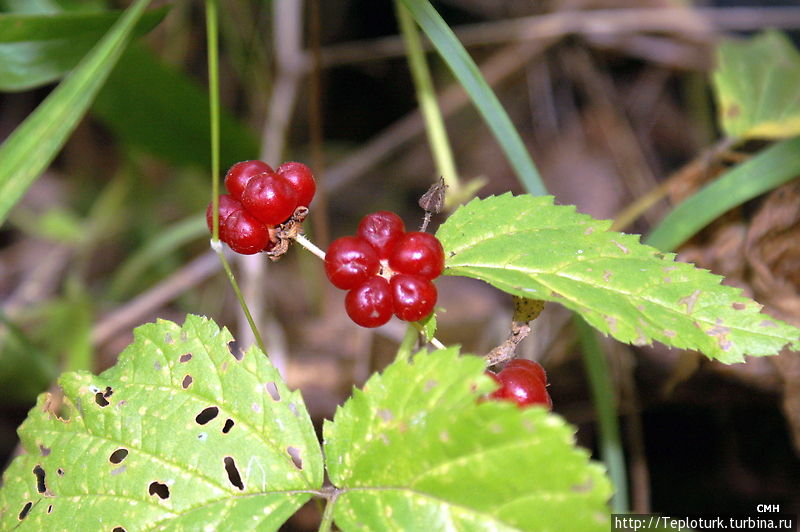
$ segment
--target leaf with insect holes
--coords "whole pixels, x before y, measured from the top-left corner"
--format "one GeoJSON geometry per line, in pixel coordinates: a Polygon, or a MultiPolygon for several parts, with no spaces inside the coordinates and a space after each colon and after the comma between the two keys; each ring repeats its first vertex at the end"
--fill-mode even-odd
{"type": "Polygon", "coordinates": [[[719,118],[726,135],[737,139],[754,138],[784,138],[800,134],[800,93],[797,88],[800,83],[800,53],[786,36],[777,31],[766,31],[746,41],[724,41],[717,49],[718,65],[713,75],[713,83],[719,105],[719,118]]]}
{"type": "Polygon", "coordinates": [[[587,452],[574,446],[574,429],[558,416],[538,407],[520,409],[508,402],[479,401],[480,396],[492,389],[493,383],[483,374],[484,362],[480,357],[460,356],[456,348],[415,355],[413,362],[396,362],[372,378],[345,403],[324,427],[324,446],[330,480],[338,490],[333,509],[334,521],[341,530],[423,530],[502,531],[523,530],[548,531],[579,530],[586,532],[609,530],[610,485],[600,465],[590,461],[587,452]]]}
{"type": "Polygon", "coordinates": [[[322,486],[323,472],[319,444],[300,393],[289,391],[268,359],[254,347],[245,353],[237,351],[229,333],[208,319],[190,315],[183,326],[162,320],[136,328],[134,342],[121,353],[118,364],[97,377],[86,372],[64,373],[59,382],[64,393],[63,404],[50,394],[42,394],[18,432],[26,453],[15,459],[5,474],[0,492],[0,530],[97,530],[100,522],[105,530],[275,530],[322,486]]]}
{"type": "Polygon", "coordinates": [[[759,312],[761,305],[741,295],[741,290],[720,284],[722,277],[674,260],[675,254],[666,254],[640,243],[638,236],[608,231],[610,224],[576,212],[573,206],[554,206],[552,197],[515,196],[505,195],[474,200],[456,211],[438,230],[437,235],[446,252],[445,274],[477,278],[513,295],[557,302],[578,313],[595,328],[623,342],[643,345],[655,340],[670,346],[693,349],[726,363],[742,361],[744,355],[772,355],[788,345],[800,350],[800,330],[759,312]]]}

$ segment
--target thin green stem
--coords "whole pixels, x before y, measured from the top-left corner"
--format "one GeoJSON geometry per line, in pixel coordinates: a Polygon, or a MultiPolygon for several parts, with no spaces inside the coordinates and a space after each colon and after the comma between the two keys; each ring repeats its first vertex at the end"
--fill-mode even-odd
{"type": "Polygon", "coordinates": [[[404,40],[407,58],[412,76],[420,109],[425,121],[428,140],[439,174],[443,177],[453,196],[457,195],[460,185],[455,162],[442,115],[437,102],[436,94],[417,27],[409,11],[399,0],[395,0],[396,11],[402,36],[404,40]]]}
{"type": "Polygon", "coordinates": [[[410,357],[419,336],[418,330],[412,325],[415,325],[410,323],[398,348],[395,360],[397,362],[407,361],[410,357]]]}
{"type": "Polygon", "coordinates": [[[608,469],[610,478],[616,490],[611,500],[612,512],[617,513],[625,513],[629,511],[629,501],[626,465],[621,441],[619,423],[614,399],[615,395],[604,353],[597,336],[597,332],[576,314],[574,320],[578,327],[578,334],[583,354],[584,363],[588,376],[595,407],[597,411],[600,441],[600,454],[608,469]]]}
{"type": "Polygon", "coordinates": [[[257,344],[263,353],[267,353],[263,340],[258,330],[224,253],[219,238],[219,182],[218,178],[220,165],[220,110],[219,87],[218,48],[218,17],[216,0],[206,0],[207,51],[208,57],[211,153],[212,199],[212,235],[211,246],[219,258],[230,283],[252,331],[257,344]]]}
{"type": "Polygon", "coordinates": [[[216,0],[206,0],[207,52],[209,79],[210,130],[211,145],[212,206],[212,239],[218,242],[219,234],[219,182],[218,178],[220,163],[220,119],[218,49],[218,16],[216,0]]]}
{"type": "Polygon", "coordinates": [[[337,490],[333,495],[327,498],[325,509],[322,517],[318,532],[330,532],[332,528],[333,520],[333,515],[336,501],[339,494],[337,490]]]}
{"type": "Polygon", "coordinates": [[[243,295],[235,278],[229,263],[225,256],[220,242],[211,240],[211,246],[215,251],[221,262],[224,270],[252,331],[258,347],[263,353],[267,353],[263,340],[247,305],[243,295]]]}

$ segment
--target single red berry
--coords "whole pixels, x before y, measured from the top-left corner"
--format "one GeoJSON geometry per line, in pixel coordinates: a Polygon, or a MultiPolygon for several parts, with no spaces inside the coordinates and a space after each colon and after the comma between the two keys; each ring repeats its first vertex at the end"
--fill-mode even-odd
{"type": "Polygon", "coordinates": [[[419,276],[399,273],[392,276],[390,282],[395,315],[403,321],[414,322],[424,318],[431,314],[436,303],[438,294],[435,285],[429,280],[419,276]]]}
{"type": "Polygon", "coordinates": [[[285,222],[294,212],[297,206],[297,195],[291,184],[285,179],[273,173],[264,173],[251,178],[242,195],[242,203],[245,209],[256,218],[266,224],[275,225],[285,222]]]}
{"type": "Polygon", "coordinates": [[[388,322],[392,315],[392,297],[389,284],[384,277],[374,276],[360,284],[348,292],[345,298],[345,310],[352,321],[361,326],[370,328],[381,326],[388,322]]]}
{"type": "Polygon", "coordinates": [[[537,404],[546,405],[548,408],[552,406],[552,402],[546,389],[545,385],[537,376],[527,369],[516,367],[502,370],[497,376],[501,384],[501,388],[490,394],[490,398],[504,400],[512,401],[521,407],[537,404]]]}
{"type": "Polygon", "coordinates": [[[325,261],[325,271],[328,278],[333,285],[341,289],[351,289],[377,275],[380,265],[377,254],[373,247],[363,240],[354,236],[346,236],[333,241],[327,251],[325,261]]]}
{"type": "Polygon", "coordinates": [[[282,164],[276,169],[276,173],[289,181],[295,190],[297,195],[297,206],[303,206],[308,207],[314,196],[316,189],[316,184],[311,170],[304,164],[297,162],[287,162],[282,164]]]}
{"type": "Polygon", "coordinates": [[[525,359],[518,358],[509,362],[504,368],[504,370],[512,368],[520,368],[532,372],[543,384],[547,385],[547,377],[544,368],[538,363],[534,361],[525,359]]]}
{"type": "Polygon", "coordinates": [[[270,241],[269,232],[266,226],[246,211],[242,209],[234,212],[229,215],[220,229],[220,238],[223,242],[227,243],[232,250],[238,253],[248,255],[257,253],[270,247],[270,241]]]}
{"type": "Polygon", "coordinates": [[[401,218],[397,214],[387,211],[380,211],[364,216],[358,226],[357,235],[373,246],[376,250],[380,259],[387,259],[396,244],[405,232],[404,224],[401,218]]]}
{"type": "MultiPolygon", "coordinates": [[[[224,194],[219,196],[218,202],[219,206],[219,226],[221,228],[226,218],[232,213],[243,208],[240,202],[236,201],[230,195],[224,194]]],[[[210,202],[207,208],[206,215],[206,219],[209,230],[213,232],[213,202],[210,202]]]]}
{"type": "Polygon", "coordinates": [[[444,268],[444,250],[438,239],[433,235],[423,232],[408,232],[400,238],[394,247],[389,257],[389,266],[394,272],[416,275],[432,280],[441,274],[444,268]]]}
{"type": "Polygon", "coordinates": [[[256,160],[249,160],[240,162],[233,165],[228,171],[225,177],[225,185],[231,197],[237,200],[241,200],[242,193],[250,179],[256,175],[266,172],[273,172],[272,168],[264,162],[256,160]]]}

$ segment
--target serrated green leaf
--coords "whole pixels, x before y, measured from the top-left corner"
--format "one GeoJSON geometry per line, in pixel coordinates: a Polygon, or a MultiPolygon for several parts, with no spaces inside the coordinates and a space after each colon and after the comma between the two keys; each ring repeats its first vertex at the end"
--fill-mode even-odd
{"type": "Polygon", "coordinates": [[[784,138],[800,134],[800,54],[788,38],[778,31],[766,31],[744,42],[728,40],[719,45],[717,53],[718,65],[713,75],[714,87],[719,104],[719,118],[726,135],[739,139],[756,138],[784,138]]]}
{"type": "Polygon", "coordinates": [[[290,392],[266,357],[254,347],[243,355],[233,349],[231,335],[206,318],[188,316],[183,327],[166,320],[136,328],[134,342],[121,355],[117,365],[97,377],[85,372],[65,373],[59,381],[64,393],[62,419],[55,415],[55,399],[43,393],[18,432],[27,454],[17,457],[4,475],[0,499],[0,530],[96,530],[100,522],[107,531],[119,526],[127,530],[275,530],[322,485],[322,459],[315,433],[299,391],[290,392]]]}
{"type": "Polygon", "coordinates": [[[137,0],[125,12],[103,38],[81,62],[80,66],[75,69],[0,146],[0,225],[6,219],[8,212],[57,154],[83,115],[131,38],[133,30],[150,0],[137,0]]]}
{"type": "Polygon", "coordinates": [[[335,522],[343,530],[470,530],[603,531],[609,528],[607,501],[612,490],[600,466],[589,461],[587,452],[574,447],[574,430],[559,417],[537,407],[523,410],[508,402],[478,402],[479,395],[492,389],[492,382],[483,375],[484,363],[479,357],[459,356],[455,348],[417,355],[412,362],[395,362],[380,375],[375,375],[337,411],[333,421],[324,426],[326,456],[330,480],[340,490],[333,509],[335,522]]]}
{"type": "Polygon", "coordinates": [[[574,206],[553,206],[553,197],[514,196],[506,194],[472,202],[460,208],[439,228],[437,235],[446,252],[446,274],[478,278],[514,295],[558,302],[579,314],[595,328],[623,342],[641,345],[655,340],[671,346],[698,350],[710,357],[728,363],[742,361],[744,355],[774,355],[787,344],[800,349],[800,330],[760,313],[761,305],[741,295],[741,290],[720,284],[721,277],[674,260],[675,254],[664,254],[640,243],[638,236],[606,231],[611,224],[575,212],[574,206]]]}

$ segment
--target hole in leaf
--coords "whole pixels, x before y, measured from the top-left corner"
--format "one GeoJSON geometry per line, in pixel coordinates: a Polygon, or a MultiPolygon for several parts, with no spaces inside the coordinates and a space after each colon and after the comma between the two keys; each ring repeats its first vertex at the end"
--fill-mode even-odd
{"type": "Polygon", "coordinates": [[[188,389],[188,387],[192,384],[193,380],[192,376],[187,374],[184,378],[182,382],[182,388],[184,389],[188,389]]]}
{"type": "Polygon", "coordinates": [[[295,467],[302,470],[302,460],[299,449],[294,447],[290,446],[287,447],[287,451],[290,456],[295,467]]]}
{"type": "Polygon", "coordinates": [[[57,475],[63,477],[65,474],[64,470],[62,468],[58,468],[56,472],[57,472],[57,475]]]}
{"type": "Polygon", "coordinates": [[[128,454],[128,450],[124,448],[119,448],[112,452],[108,460],[113,464],[118,464],[122,462],[126,458],[128,454]]]}
{"type": "Polygon", "coordinates": [[[229,480],[232,485],[236,487],[240,490],[244,490],[244,486],[238,470],[236,466],[233,458],[228,456],[224,458],[224,463],[226,472],[229,480]]]}
{"type": "Polygon", "coordinates": [[[20,521],[24,520],[27,516],[32,506],[32,502],[27,502],[23,507],[20,513],[19,514],[18,518],[20,521]]]}
{"type": "Polygon", "coordinates": [[[222,429],[222,433],[225,434],[229,433],[231,429],[232,429],[234,425],[234,421],[232,419],[228,418],[225,423],[222,429]]]}
{"type": "Polygon", "coordinates": [[[169,344],[173,344],[174,342],[174,341],[170,333],[166,333],[164,339],[165,343],[169,344]]]}
{"type": "Polygon", "coordinates": [[[240,348],[238,344],[234,339],[227,344],[228,349],[232,355],[237,361],[241,361],[244,355],[240,348]]]}
{"type": "Polygon", "coordinates": [[[217,416],[219,412],[219,408],[215,406],[211,407],[208,407],[201,411],[195,418],[196,422],[200,425],[204,425],[212,420],[217,416]]]}
{"type": "Polygon", "coordinates": [[[183,363],[189,362],[192,358],[192,354],[191,353],[187,353],[182,355],[181,355],[179,359],[180,362],[183,363]]]}
{"type": "Polygon", "coordinates": [[[95,395],[95,402],[101,407],[105,407],[109,405],[110,403],[105,397],[102,392],[97,392],[95,395]]]}
{"type": "Polygon", "coordinates": [[[121,527],[114,527],[116,528],[112,529],[112,532],[127,532],[125,528],[121,527]]]}
{"type": "Polygon", "coordinates": [[[293,415],[297,417],[299,416],[299,412],[295,404],[290,402],[288,406],[293,415]]]}
{"type": "Polygon", "coordinates": [[[53,506],[51,503],[48,507],[47,512],[48,514],[52,513],[53,507],[53,506]]]}
{"type": "Polygon", "coordinates": [[[37,490],[39,493],[43,493],[47,490],[45,482],[45,470],[38,464],[33,468],[33,472],[36,477],[37,481],[37,490]]]}
{"type": "Polygon", "coordinates": [[[269,382],[265,384],[265,388],[271,397],[275,401],[280,401],[280,395],[277,388],[276,384],[273,382],[269,382]]]}
{"type": "Polygon", "coordinates": [[[167,499],[170,495],[168,486],[166,484],[155,481],[149,485],[149,495],[156,495],[163,500],[167,499]]]}
{"type": "Polygon", "coordinates": [[[51,453],[51,449],[41,444],[38,445],[40,452],[41,456],[45,457],[49,455],[51,453]]]}

